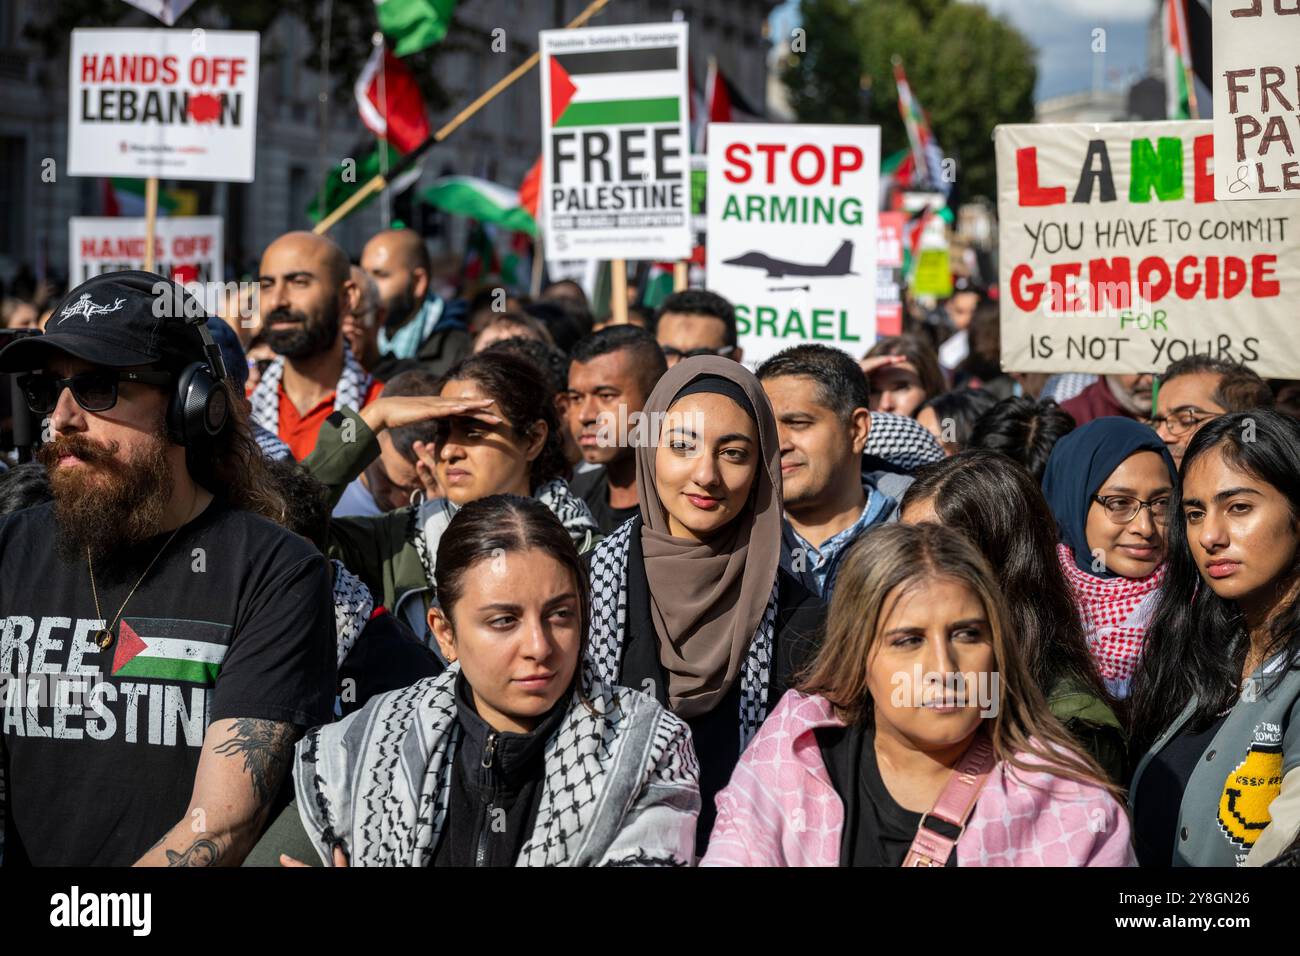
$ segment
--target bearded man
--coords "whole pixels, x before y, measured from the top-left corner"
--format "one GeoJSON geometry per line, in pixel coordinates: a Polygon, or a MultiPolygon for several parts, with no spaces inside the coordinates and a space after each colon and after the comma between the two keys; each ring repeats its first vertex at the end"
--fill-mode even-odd
{"type": "Polygon", "coordinates": [[[279,356],[262,375],[250,399],[253,421],[276,435],[288,445],[296,459],[301,460],[313,451],[320,428],[328,417],[345,406],[359,411],[382,392],[383,384],[370,376],[351,352],[342,333],[342,315],[357,312],[361,292],[351,276],[347,255],[330,239],[307,232],[291,232],[277,238],[264,251],[259,271],[259,308],[262,324],[261,337],[279,356]]]}
{"type": "Polygon", "coordinates": [[[45,335],[17,341],[0,352],[0,370],[16,373],[30,411],[43,418],[39,459],[49,472],[53,501],[0,518],[0,793],[4,794],[3,845],[5,865],[239,865],[284,793],[292,746],[305,728],[330,719],[335,685],[335,642],[330,580],[324,556],[272,522],[286,511],[225,375],[218,348],[202,330],[202,307],[171,282],[139,271],[98,275],[70,292],[53,313],[45,335]]]}

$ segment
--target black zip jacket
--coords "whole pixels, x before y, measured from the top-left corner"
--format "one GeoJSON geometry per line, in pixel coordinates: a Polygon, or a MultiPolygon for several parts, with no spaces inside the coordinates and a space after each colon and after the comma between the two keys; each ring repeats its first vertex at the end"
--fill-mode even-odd
{"type": "Polygon", "coordinates": [[[461,732],[455,755],[447,817],[433,861],[434,867],[513,867],[526,840],[533,831],[543,786],[545,744],[558,728],[573,699],[567,691],[530,734],[495,731],[478,715],[471,690],[462,674],[456,680],[457,718],[461,732]]]}

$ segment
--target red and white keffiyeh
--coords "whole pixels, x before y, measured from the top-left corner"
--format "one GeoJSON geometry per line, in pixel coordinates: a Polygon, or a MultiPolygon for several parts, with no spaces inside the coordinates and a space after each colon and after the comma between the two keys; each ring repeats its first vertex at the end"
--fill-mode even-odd
{"type": "Polygon", "coordinates": [[[1167,566],[1163,561],[1148,577],[1137,579],[1120,577],[1100,578],[1078,569],[1069,546],[1058,544],[1059,562],[1070,584],[1085,631],[1088,648],[1102,678],[1109,683],[1126,682],[1132,677],[1143,648],[1147,627],[1167,566]]]}

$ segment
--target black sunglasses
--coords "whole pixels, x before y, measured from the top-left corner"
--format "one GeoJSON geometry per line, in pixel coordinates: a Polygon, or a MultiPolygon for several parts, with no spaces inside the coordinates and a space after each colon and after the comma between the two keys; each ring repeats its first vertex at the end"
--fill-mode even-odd
{"type": "Polygon", "coordinates": [[[80,373],[68,378],[59,378],[47,373],[34,373],[21,377],[18,382],[30,410],[39,415],[53,414],[64,387],[71,388],[73,396],[82,409],[91,412],[107,411],[116,405],[118,397],[118,386],[121,381],[157,385],[169,385],[173,377],[167,372],[129,371],[106,369],[97,369],[80,373]]]}

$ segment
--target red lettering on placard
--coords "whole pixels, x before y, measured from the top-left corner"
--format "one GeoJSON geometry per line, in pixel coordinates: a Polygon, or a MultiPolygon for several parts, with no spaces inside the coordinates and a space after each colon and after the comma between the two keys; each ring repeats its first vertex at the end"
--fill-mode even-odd
{"type": "Polygon", "coordinates": [[[1037,147],[1023,147],[1016,151],[1018,179],[1019,205],[1023,207],[1036,207],[1063,204],[1066,199],[1066,187],[1042,187],[1038,184],[1037,147]]]}
{"type": "Polygon", "coordinates": [[[1213,156],[1214,134],[1205,134],[1194,139],[1193,147],[1194,165],[1194,200],[1197,204],[1215,201],[1213,171],[1210,167],[1213,156]]]}
{"type": "Polygon", "coordinates": [[[730,182],[738,184],[748,182],[752,175],[752,167],[748,161],[749,149],[745,143],[733,143],[728,145],[724,153],[725,159],[729,166],[724,171],[724,177],[730,182]],[[738,174],[732,171],[731,166],[744,171],[738,174]]]}

